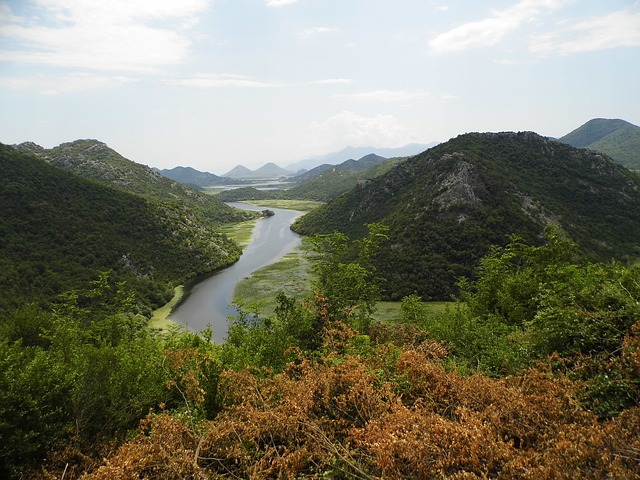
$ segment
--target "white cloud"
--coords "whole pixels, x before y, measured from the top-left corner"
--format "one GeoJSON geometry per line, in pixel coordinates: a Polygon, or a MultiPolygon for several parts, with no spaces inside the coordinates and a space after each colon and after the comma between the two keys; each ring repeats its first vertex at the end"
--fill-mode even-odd
{"type": "Polygon", "coordinates": [[[292,4],[297,2],[299,0],[266,0],[266,5],[269,7],[281,7],[283,6],[292,4]]]}
{"type": "Polygon", "coordinates": [[[0,77],[0,88],[7,88],[15,90],[31,90],[46,95],[55,95],[81,91],[98,90],[119,87],[123,85],[137,81],[137,79],[123,76],[102,76],[83,73],[72,73],[67,75],[57,76],[42,76],[14,78],[10,77],[0,77]]]}
{"type": "Polygon", "coordinates": [[[186,31],[197,22],[199,14],[209,6],[211,0],[182,0],[178,2],[171,0],[38,0],[34,17],[19,19],[12,15],[3,15],[4,20],[0,29],[0,36],[5,47],[0,51],[0,60],[78,68],[123,71],[152,71],[165,66],[181,63],[187,56],[191,42],[186,31]],[[161,20],[166,28],[152,25],[161,20]]]}
{"type": "Polygon", "coordinates": [[[397,147],[415,141],[413,133],[401,124],[397,117],[390,115],[376,115],[372,117],[366,117],[350,111],[343,111],[321,122],[312,123],[310,128],[315,139],[316,149],[341,148],[347,145],[355,147],[367,146],[376,147],[397,147]]]}
{"type": "Polygon", "coordinates": [[[319,80],[313,81],[308,83],[315,84],[319,84],[323,85],[325,84],[329,85],[334,84],[351,84],[354,82],[353,79],[343,78],[330,78],[326,79],[319,80]]]}
{"type": "Polygon", "coordinates": [[[333,98],[344,99],[348,99],[362,101],[389,102],[403,102],[420,99],[429,98],[430,94],[425,91],[387,90],[376,90],[374,91],[362,92],[358,93],[334,95],[333,98]]]}
{"type": "Polygon", "coordinates": [[[168,84],[187,87],[206,88],[225,88],[229,87],[236,88],[265,88],[284,87],[288,84],[270,82],[253,79],[249,76],[234,74],[198,74],[193,77],[180,79],[168,79],[164,82],[168,84]]]}
{"type": "Polygon", "coordinates": [[[318,34],[328,33],[340,31],[336,28],[324,27],[311,27],[300,32],[300,34],[306,36],[310,36],[318,34]]]}
{"type": "Polygon", "coordinates": [[[518,29],[521,25],[538,17],[545,11],[554,11],[575,0],[523,0],[509,8],[499,11],[494,11],[492,15],[485,19],[460,25],[449,31],[439,35],[430,41],[429,45],[432,51],[438,54],[455,52],[491,46],[496,44],[509,34],[518,29]]]}
{"type": "Polygon", "coordinates": [[[538,37],[534,38],[531,45],[531,51],[542,55],[557,54],[564,54],[602,50],[620,47],[640,47],[640,11],[622,10],[602,17],[589,19],[538,37]]]}

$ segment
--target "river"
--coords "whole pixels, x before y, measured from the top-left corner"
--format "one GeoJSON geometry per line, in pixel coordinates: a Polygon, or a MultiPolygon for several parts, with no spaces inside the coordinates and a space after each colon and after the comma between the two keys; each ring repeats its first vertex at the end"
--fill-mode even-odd
{"type": "MultiPolygon", "coordinates": [[[[228,325],[228,317],[238,313],[231,304],[234,290],[237,283],[257,270],[275,262],[296,248],[301,242],[300,236],[289,229],[290,225],[303,212],[274,208],[269,208],[276,215],[258,220],[254,228],[252,241],[244,250],[238,262],[198,283],[191,288],[187,298],[170,314],[170,320],[196,333],[210,326],[213,331],[213,338],[218,342],[223,342],[226,337],[228,325]]],[[[260,211],[266,208],[239,202],[231,202],[231,206],[248,210],[260,211]]]]}

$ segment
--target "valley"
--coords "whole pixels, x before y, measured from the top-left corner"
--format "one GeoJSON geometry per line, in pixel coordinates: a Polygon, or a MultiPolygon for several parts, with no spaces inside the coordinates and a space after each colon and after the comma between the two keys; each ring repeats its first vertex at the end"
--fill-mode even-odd
{"type": "MultiPolygon", "coordinates": [[[[208,328],[213,329],[213,338],[221,344],[226,339],[228,316],[237,316],[238,312],[232,305],[236,295],[234,291],[239,281],[250,276],[256,271],[280,260],[283,256],[288,255],[298,247],[301,239],[289,229],[291,222],[302,213],[294,210],[274,209],[276,215],[258,220],[253,228],[251,242],[245,247],[239,260],[231,266],[205,279],[197,280],[195,284],[190,285],[185,296],[173,310],[168,319],[196,333],[208,328]]],[[[231,204],[236,208],[259,211],[263,208],[247,204],[231,204]]],[[[241,300],[252,294],[240,295],[241,300]]],[[[282,285],[282,289],[286,291],[286,285],[282,285]]]]}
{"type": "Polygon", "coordinates": [[[597,121],[571,135],[590,146],[585,150],[529,132],[466,133],[412,155],[387,158],[370,154],[312,167],[299,175],[225,178],[183,168],[169,172],[184,183],[127,159],[97,140],[78,140],[48,150],[31,143],[0,147],[0,276],[3,287],[0,298],[0,475],[4,478],[57,478],[90,480],[120,478],[557,478],[557,472],[569,471],[581,478],[638,478],[640,403],[640,176],[593,146],[608,148],[634,131],[627,123],[597,121]],[[233,207],[238,199],[251,203],[250,212],[233,207]]]}

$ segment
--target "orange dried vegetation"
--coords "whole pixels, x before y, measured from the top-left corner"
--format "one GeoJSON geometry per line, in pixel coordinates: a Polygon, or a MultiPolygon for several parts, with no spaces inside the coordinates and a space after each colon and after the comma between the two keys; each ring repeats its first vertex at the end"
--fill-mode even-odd
{"type": "MultiPolygon", "coordinates": [[[[322,357],[301,357],[280,374],[259,376],[249,371],[223,371],[219,387],[225,407],[215,419],[195,425],[164,412],[145,420],[136,438],[126,443],[87,479],[276,478],[443,479],[501,478],[538,480],[590,478],[640,479],[640,408],[629,409],[613,420],[603,422],[579,405],[575,394],[581,386],[541,365],[518,376],[496,379],[479,374],[467,377],[446,370],[441,363],[447,349],[434,342],[426,342],[402,348],[391,363],[380,359],[393,353],[386,345],[370,356],[343,354],[345,344],[322,357]]],[[[336,329],[330,337],[334,347],[351,338],[346,329],[336,329]]],[[[637,362],[637,347],[630,338],[625,345],[629,363],[637,362]]]]}

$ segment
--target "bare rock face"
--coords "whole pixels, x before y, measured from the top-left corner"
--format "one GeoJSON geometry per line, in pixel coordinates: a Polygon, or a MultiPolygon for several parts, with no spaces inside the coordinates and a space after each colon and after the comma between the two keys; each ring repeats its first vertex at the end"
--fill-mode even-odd
{"type": "Polygon", "coordinates": [[[433,199],[433,203],[441,210],[447,210],[454,206],[475,205],[481,205],[482,201],[475,191],[481,187],[480,181],[477,176],[473,165],[464,160],[464,155],[457,153],[450,155],[444,155],[440,161],[458,160],[456,169],[445,177],[439,184],[438,195],[433,199]]]}

